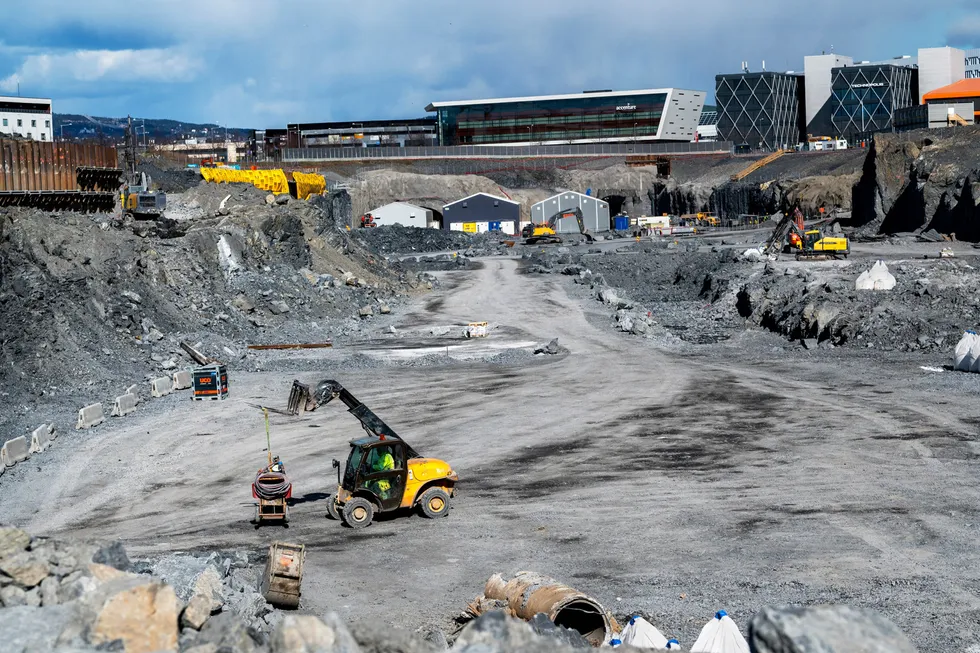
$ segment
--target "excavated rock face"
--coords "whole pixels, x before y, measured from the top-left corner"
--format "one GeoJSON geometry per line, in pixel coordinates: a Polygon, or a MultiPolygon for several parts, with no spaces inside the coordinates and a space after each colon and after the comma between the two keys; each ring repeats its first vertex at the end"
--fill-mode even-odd
{"type": "Polygon", "coordinates": [[[980,241],[980,210],[977,205],[980,175],[980,129],[967,127],[950,130],[922,130],[905,134],[876,134],[864,166],[862,176],[854,186],[852,226],[860,227],[859,233],[866,235],[885,234],[933,229],[945,234],[955,234],[958,240],[980,241]]]}

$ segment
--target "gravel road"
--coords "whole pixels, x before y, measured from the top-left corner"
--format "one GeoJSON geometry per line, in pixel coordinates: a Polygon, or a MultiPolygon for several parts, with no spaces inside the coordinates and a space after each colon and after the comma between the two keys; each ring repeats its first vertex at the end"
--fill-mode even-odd
{"type": "MultiPolygon", "coordinates": [[[[537,570],[592,594],[619,616],[639,610],[688,648],[715,610],[723,608],[742,626],[761,606],[785,603],[845,603],[876,608],[896,622],[924,650],[962,650],[978,642],[975,625],[980,609],[977,539],[980,405],[971,375],[926,374],[913,356],[887,363],[856,355],[791,351],[775,336],[752,330],[724,343],[673,350],[607,329],[608,315],[565,278],[520,274],[516,259],[488,259],[480,269],[449,273],[442,289],[420,300],[394,325],[410,332],[480,319],[500,325],[485,344],[523,346],[557,337],[569,354],[510,365],[459,362],[447,366],[350,368],[341,349],[323,354],[337,358],[336,373],[323,373],[325,362],[295,356],[291,372],[231,373],[233,397],[222,404],[175,399],[91,432],[64,435],[49,452],[0,476],[0,522],[14,523],[38,535],[66,535],[94,539],[121,538],[133,554],[216,548],[261,550],[276,538],[305,543],[309,549],[303,609],[337,611],[351,621],[374,620],[410,628],[428,624],[445,627],[496,571],[537,570]],[[460,472],[460,495],[449,518],[432,522],[419,517],[384,519],[357,533],[324,518],[324,499],[336,483],[329,459],[346,457],[347,441],[361,432],[355,420],[333,404],[300,418],[272,415],[272,448],[286,460],[297,499],[290,529],[252,528],[249,484],[266,457],[264,423],[251,402],[283,407],[293,377],[310,382],[333,375],[384,418],[423,455],[445,458],[460,472]]],[[[392,359],[398,358],[399,340],[392,337],[392,359]]]]}

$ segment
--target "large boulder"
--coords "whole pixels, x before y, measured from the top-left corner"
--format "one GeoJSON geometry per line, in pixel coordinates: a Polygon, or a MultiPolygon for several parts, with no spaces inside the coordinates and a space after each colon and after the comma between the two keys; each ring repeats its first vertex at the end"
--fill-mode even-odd
{"type": "Polygon", "coordinates": [[[76,617],[60,638],[62,642],[71,642],[83,638],[94,646],[110,646],[113,642],[121,641],[126,653],[150,653],[177,649],[179,602],[172,588],[162,583],[128,574],[106,582],[76,604],[76,617]]]}
{"type": "Polygon", "coordinates": [[[323,620],[311,615],[287,615],[280,623],[270,642],[272,653],[360,653],[360,649],[353,636],[335,613],[328,613],[323,620]]]}
{"type": "Polygon", "coordinates": [[[25,589],[30,589],[40,584],[50,573],[50,567],[45,559],[34,552],[23,551],[0,560],[0,570],[12,579],[14,583],[25,589]]]}
{"type": "Polygon", "coordinates": [[[23,607],[10,607],[0,611],[0,650],[17,652],[26,651],[54,651],[60,634],[72,617],[72,611],[68,606],[40,607],[21,606],[23,607]]]}
{"type": "Polygon", "coordinates": [[[890,621],[874,611],[846,606],[817,606],[813,607],[764,607],[750,622],[748,639],[753,653],[850,653],[858,651],[862,653],[915,653],[916,649],[904,634],[890,621]]]}

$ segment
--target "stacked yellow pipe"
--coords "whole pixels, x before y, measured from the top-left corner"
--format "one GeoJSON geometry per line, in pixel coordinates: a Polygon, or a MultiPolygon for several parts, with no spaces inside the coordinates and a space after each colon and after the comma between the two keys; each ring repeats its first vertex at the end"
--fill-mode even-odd
{"type": "Polygon", "coordinates": [[[240,170],[220,168],[206,168],[201,168],[201,174],[205,181],[216,183],[249,183],[260,189],[276,194],[285,194],[289,192],[288,183],[285,174],[282,169],[270,170],[240,170]]]}
{"type": "Polygon", "coordinates": [[[313,194],[321,194],[325,192],[326,188],[326,180],[322,175],[316,174],[297,172],[292,172],[293,178],[296,184],[296,195],[298,199],[306,199],[313,194]]]}

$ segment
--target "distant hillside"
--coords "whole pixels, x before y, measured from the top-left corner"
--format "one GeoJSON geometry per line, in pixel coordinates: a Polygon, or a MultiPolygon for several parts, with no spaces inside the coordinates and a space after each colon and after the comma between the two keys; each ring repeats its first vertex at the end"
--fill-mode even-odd
{"type": "MultiPolygon", "coordinates": [[[[128,118],[114,118],[54,113],[54,138],[77,140],[98,140],[103,139],[109,142],[122,142],[128,118]]],[[[203,140],[217,138],[224,141],[226,128],[215,124],[198,124],[165,119],[139,119],[133,118],[134,128],[141,141],[145,138],[147,142],[153,141],[160,143],[176,142],[194,138],[203,140]]],[[[248,137],[250,130],[238,128],[227,128],[228,139],[242,140],[248,137]]]]}

